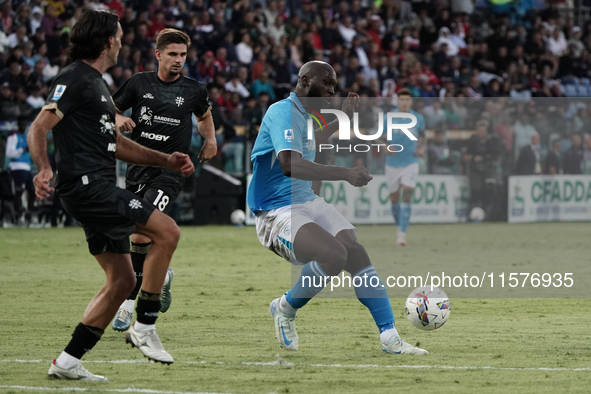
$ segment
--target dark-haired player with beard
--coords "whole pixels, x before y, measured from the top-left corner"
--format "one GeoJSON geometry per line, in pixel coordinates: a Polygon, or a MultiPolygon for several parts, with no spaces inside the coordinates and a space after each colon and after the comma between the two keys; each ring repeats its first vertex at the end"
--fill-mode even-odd
{"type": "MultiPolygon", "coordinates": [[[[281,347],[287,350],[298,350],[298,337],[295,326],[296,313],[321,291],[331,276],[336,276],[344,270],[351,273],[353,279],[361,279],[362,285],[354,288],[359,301],[369,309],[379,330],[383,353],[424,355],[429,353],[407,343],[400,338],[394,326],[394,316],[385,286],[379,279],[366,251],[356,238],[356,230],[336,209],[314,194],[311,188],[312,181],[325,180],[342,180],[358,187],[368,184],[372,177],[364,167],[345,168],[314,163],[317,142],[327,139],[338,128],[338,120],[330,123],[327,130],[317,131],[311,140],[307,135],[307,122],[310,117],[305,109],[311,107],[316,110],[334,94],[337,83],[335,70],[328,64],[317,60],[303,65],[299,72],[296,89],[289,97],[271,106],[266,113],[252,151],[253,175],[247,194],[248,205],[255,214],[257,235],[262,245],[294,265],[303,265],[300,277],[288,292],[271,302],[269,309],[274,321],[276,337],[281,347]]],[[[351,93],[343,106],[343,111],[351,116],[359,97],[351,93]]]]}
{"type": "MultiPolygon", "coordinates": [[[[161,31],[157,37],[155,54],[159,63],[158,72],[147,72],[134,74],[113,96],[117,112],[117,124],[122,130],[132,132],[131,139],[144,146],[165,153],[178,152],[189,153],[192,135],[192,116],[196,116],[199,133],[205,138],[205,143],[199,155],[202,162],[214,156],[217,151],[213,119],[211,115],[207,89],[204,84],[181,75],[190,42],[190,37],[186,33],[170,28],[161,31]],[[130,119],[119,114],[132,107],[132,113],[130,119]]],[[[184,185],[184,178],[178,174],[163,168],[149,166],[133,165],[128,167],[126,178],[126,186],[128,190],[146,199],[157,209],[168,214],[184,185]]],[[[129,329],[133,315],[135,300],[141,287],[144,261],[151,246],[150,238],[140,234],[132,234],[131,256],[137,281],[135,288],[121,305],[112,324],[112,328],[117,331],[125,331],[129,329]]],[[[167,312],[172,300],[170,288],[173,275],[173,270],[169,268],[160,296],[161,312],[167,312]]]]}
{"type": "Polygon", "coordinates": [[[172,255],[176,248],[180,235],[180,230],[172,219],[154,208],[150,201],[116,186],[116,159],[139,165],[152,165],[166,168],[186,176],[195,171],[189,156],[177,152],[166,154],[149,149],[121,136],[115,124],[116,110],[102,75],[108,68],[116,64],[123,34],[117,15],[108,12],[88,10],[80,18],[71,31],[69,53],[73,62],[57,75],[53,82],[46,104],[31,126],[28,138],[31,156],[40,170],[34,181],[38,198],[46,198],[53,189],[48,185],[54,176],[47,155],[46,135],[52,129],[55,144],[57,169],[57,189],[65,209],[83,225],[90,252],[95,257],[106,275],[106,283],[91,301],[65,349],[49,368],[48,376],[55,379],[76,380],[107,381],[104,377],[90,373],[79,363],[82,356],[94,347],[115,315],[118,306],[135,286],[135,277],[129,253],[129,234],[139,233],[153,240],[153,244],[145,262],[145,274],[137,307],[137,331],[127,339],[149,359],[168,364],[173,362],[171,355],[165,351],[154,327],[160,308],[160,293],[172,255]]]}

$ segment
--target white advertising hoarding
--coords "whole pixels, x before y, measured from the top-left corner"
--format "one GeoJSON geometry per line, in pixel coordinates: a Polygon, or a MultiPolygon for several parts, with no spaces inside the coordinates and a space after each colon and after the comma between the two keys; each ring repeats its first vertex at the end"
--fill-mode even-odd
{"type": "Polygon", "coordinates": [[[508,222],[513,223],[557,221],[591,221],[591,175],[556,175],[554,176],[509,176],[508,211],[508,222]]]}

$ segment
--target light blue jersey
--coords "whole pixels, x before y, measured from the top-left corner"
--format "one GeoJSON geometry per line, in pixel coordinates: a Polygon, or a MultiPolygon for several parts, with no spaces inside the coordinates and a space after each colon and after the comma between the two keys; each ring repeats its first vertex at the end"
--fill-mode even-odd
{"type": "Polygon", "coordinates": [[[295,94],[291,92],[290,97],[273,104],[267,111],[263,119],[251,156],[253,164],[253,176],[247,194],[247,202],[251,210],[256,213],[260,211],[275,209],[289,205],[304,203],[315,199],[316,197],[311,188],[312,182],[286,177],[278,160],[278,155],[281,151],[292,150],[301,153],[305,160],[314,161],[316,152],[315,139],[307,140],[307,122],[309,118],[303,106],[295,94]]]}
{"type": "MultiPolygon", "coordinates": [[[[392,155],[388,155],[386,159],[386,165],[397,168],[402,168],[418,162],[415,152],[417,147],[417,141],[411,140],[401,129],[395,129],[392,133],[392,139],[387,141],[390,144],[397,144],[402,146],[403,150],[392,155]]],[[[411,109],[409,112],[417,117],[417,124],[408,130],[418,139],[419,132],[424,132],[425,128],[425,121],[423,116],[411,109]]],[[[407,118],[393,118],[392,123],[397,124],[411,123],[411,119],[407,118]]],[[[384,133],[387,129],[387,116],[384,116],[384,133]]],[[[397,109],[393,112],[399,112],[397,109]]]]}

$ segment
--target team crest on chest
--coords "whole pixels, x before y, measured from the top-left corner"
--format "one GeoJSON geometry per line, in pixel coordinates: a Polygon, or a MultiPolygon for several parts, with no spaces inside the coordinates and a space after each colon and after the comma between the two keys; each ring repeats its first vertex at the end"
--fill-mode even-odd
{"type": "Polygon", "coordinates": [[[147,106],[143,106],[141,109],[139,118],[138,123],[140,123],[144,122],[146,125],[151,126],[152,124],[152,118],[153,114],[151,109],[147,106]]]}
{"type": "Polygon", "coordinates": [[[179,96],[177,98],[176,96],[175,102],[179,108],[184,102],[184,98],[179,96]]]}
{"type": "Polygon", "coordinates": [[[103,134],[108,133],[112,135],[114,134],[115,127],[114,123],[110,121],[110,116],[107,114],[103,114],[100,120],[100,122],[103,126],[101,127],[101,131],[103,134]]]}

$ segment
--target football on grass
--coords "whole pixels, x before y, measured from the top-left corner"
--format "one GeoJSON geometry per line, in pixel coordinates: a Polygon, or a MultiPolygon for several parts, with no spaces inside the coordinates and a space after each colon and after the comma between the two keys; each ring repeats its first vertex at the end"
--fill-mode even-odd
{"type": "Polygon", "coordinates": [[[451,308],[449,299],[445,293],[437,287],[425,286],[413,290],[406,300],[405,309],[405,315],[414,326],[422,330],[434,330],[439,328],[445,324],[449,317],[451,308]]]}

